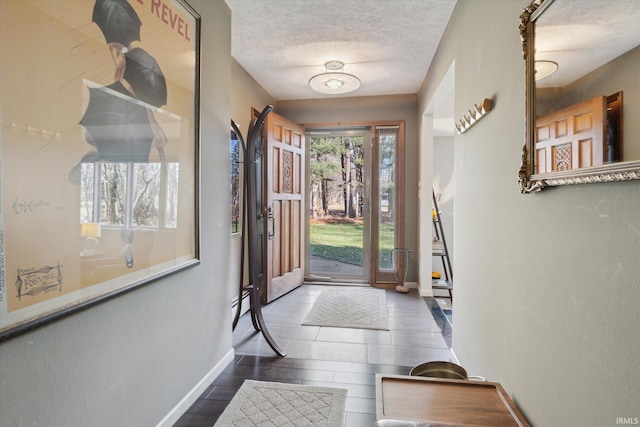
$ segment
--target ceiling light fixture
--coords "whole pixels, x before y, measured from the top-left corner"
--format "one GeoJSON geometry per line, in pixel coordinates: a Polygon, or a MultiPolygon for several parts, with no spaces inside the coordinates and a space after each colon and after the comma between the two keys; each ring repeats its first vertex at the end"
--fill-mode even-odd
{"type": "Polygon", "coordinates": [[[558,64],[552,61],[542,60],[534,61],[534,74],[535,82],[549,76],[555,72],[558,68],[558,64]]]}
{"type": "Polygon", "coordinates": [[[325,65],[326,72],[313,76],[309,81],[309,86],[316,91],[325,94],[342,94],[354,91],[360,87],[360,80],[355,76],[350,74],[344,73],[343,69],[345,64],[340,61],[328,61],[325,65]]]}

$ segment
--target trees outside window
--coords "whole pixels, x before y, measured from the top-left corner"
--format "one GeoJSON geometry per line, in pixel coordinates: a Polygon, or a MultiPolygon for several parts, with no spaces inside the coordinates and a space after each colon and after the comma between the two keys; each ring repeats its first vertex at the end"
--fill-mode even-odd
{"type": "Polygon", "coordinates": [[[126,162],[120,163],[99,162],[83,164],[81,170],[81,193],[80,216],[82,223],[93,222],[108,226],[131,228],[175,228],[177,224],[177,205],[179,170],[179,163],[142,163],[126,162]]]}
{"type": "Polygon", "coordinates": [[[364,195],[364,138],[361,134],[356,136],[327,136],[310,138],[310,193],[311,213],[313,218],[329,216],[339,216],[351,218],[362,218],[363,213],[364,195]]]}

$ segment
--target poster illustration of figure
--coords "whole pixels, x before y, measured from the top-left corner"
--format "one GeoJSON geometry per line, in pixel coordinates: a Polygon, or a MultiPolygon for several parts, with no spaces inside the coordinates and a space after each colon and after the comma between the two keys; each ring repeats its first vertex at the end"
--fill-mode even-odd
{"type": "Polygon", "coordinates": [[[4,244],[0,288],[0,338],[13,327],[101,297],[196,262],[197,210],[193,189],[196,185],[199,17],[185,0],[31,0],[0,2],[0,117],[2,121],[0,194],[4,244]]]}
{"type": "MultiPolygon", "coordinates": [[[[101,161],[116,162],[148,162],[152,144],[158,149],[161,161],[164,167],[164,146],[167,142],[163,131],[155,119],[154,113],[150,106],[160,108],[167,103],[167,88],[164,75],[155,59],[141,47],[134,47],[134,42],[141,42],[140,34],[141,20],[127,0],[96,0],[93,12],[92,19],[103,33],[115,67],[115,81],[106,87],[89,87],[89,102],[80,123],[85,129],[86,141],[96,148],[85,155],[80,163],[101,161]]],[[[127,223],[121,236],[124,245],[123,254],[127,267],[132,269],[134,262],[131,247],[135,234],[131,227],[131,223],[127,223]]]]}
{"type": "Polygon", "coordinates": [[[164,75],[156,60],[141,47],[134,47],[134,42],[141,42],[140,34],[141,20],[127,0],[96,0],[92,16],[92,20],[102,31],[113,60],[115,81],[108,86],[90,88],[89,104],[80,122],[86,130],[87,141],[97,149],[97,155],[91,151],[85,158],[111,161],[148,161],[150,148],[154,140],[162,158],[166,137],[155,119],[151,106],[159,108],[167,103],[167,88],[164,75]]]}

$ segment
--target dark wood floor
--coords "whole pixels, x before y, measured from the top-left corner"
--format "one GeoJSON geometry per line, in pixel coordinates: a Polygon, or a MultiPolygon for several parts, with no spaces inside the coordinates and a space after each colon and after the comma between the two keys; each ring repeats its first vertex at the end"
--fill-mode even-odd
{"type": "Polygon", "coordinates": [[[300,326],[320,291],[334,286],[304,285],[263,308],[265,320],[272,335],[288,355],[283,358],[277,357],[265,342],[261,334],[254,330],[249,315],[242,316],[233,334],[235,358],[176,423],[177,427],[212,426],[231,400],[245,379],[347,388],[347,397],[345,427],[373,426],[375,422],[375,373],[408,374],[412,366],[431,360],[452,360],[450,349],[452,327],[434,299],[420,297],[414,289],[408,294],[399,294],[392,290],[386,291],[390,320],[390,331],[300,326]]]}

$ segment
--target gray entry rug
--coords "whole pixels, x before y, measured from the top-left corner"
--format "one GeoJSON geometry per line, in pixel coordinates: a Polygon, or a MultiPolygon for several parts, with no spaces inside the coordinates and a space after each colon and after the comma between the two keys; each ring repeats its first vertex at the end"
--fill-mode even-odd
{"type": "Polygon", "coordinates": [[[248,427],[252,426],[269,427],[342,427],[344,423],[347,391],[345,389],[249,380],[245,380],[243,384],[217,421],[214,427],[248,427]]]}
{"type": "Polygon", "coordinates": [[[361,288],[339,289],[332,288],[322,291],[301,325],[314,326],[335,327],[365,329],[389,330],[388,312],[385,291],[380,289],[361,288]]]}

